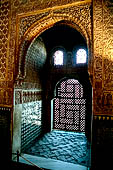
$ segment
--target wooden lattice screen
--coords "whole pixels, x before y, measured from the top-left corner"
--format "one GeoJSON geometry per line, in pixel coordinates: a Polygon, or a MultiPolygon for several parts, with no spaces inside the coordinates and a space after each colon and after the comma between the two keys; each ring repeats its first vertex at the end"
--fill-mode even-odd
{"type": "Polygon", "coordinates": [[[85,132],[85,116],[86,108],[85,104],[86,100],[83,97],[83,89],[82,85],[77,81],[79,80],[71,79],[67,79],[58,84],[56,88],[56,97],[54,98],[53,105],[54,106],[53,113],[53,129],[55,129],[71,131],[85,132]]]}

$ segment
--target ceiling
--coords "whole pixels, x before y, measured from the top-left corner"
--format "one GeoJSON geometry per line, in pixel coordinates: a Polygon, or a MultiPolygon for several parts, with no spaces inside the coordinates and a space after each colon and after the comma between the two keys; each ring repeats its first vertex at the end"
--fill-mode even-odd
{"type": "Polygon", "coordinates": [[[68,25],[62,24],[57,24],[55,25],[41,34],[41,36],[43,39],[43,41],[45,45],[47,52],[48,53],[50,53],[53,48],[58,47],[60,46],[65,48],[66,51],[70,51],[72,52],[74,48],[79,47],[77,46],[82,46],[86,48],[87,47],[86,42],[84,38],[77,30],[73,28],[68,25]]]}

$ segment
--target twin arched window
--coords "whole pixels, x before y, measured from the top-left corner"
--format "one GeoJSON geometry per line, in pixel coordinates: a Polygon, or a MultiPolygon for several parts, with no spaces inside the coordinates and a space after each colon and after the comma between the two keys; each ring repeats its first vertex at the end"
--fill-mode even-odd
{"type": "MultiPolygon", "coordinates": [[[[87,52],[84,48],[80,48],[74,53],[74,57],[70,58],[71,61],[73,58],[74,62],[74,63],[79,64],[85,64],[87,61],[87,52]]],[[[63,65],[64,65],[64,51],[59,49],[55,51],[53,55],[54,66],[63,65]]]]}

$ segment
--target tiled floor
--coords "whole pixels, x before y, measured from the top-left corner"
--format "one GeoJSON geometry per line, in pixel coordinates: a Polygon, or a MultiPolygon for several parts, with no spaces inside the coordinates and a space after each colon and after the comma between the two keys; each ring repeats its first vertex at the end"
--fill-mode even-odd
{"type": "Polygon", "coordinates": [[[83,133],[66,132],[62,131],[52,131],[52,132],[45,134],[39,141],[38,139],[32,142],[31,147],[26,150],[25,153],[33,155],[40,157],[47,158],[54,160],[57,160],[69,163],[82,165],[87,167],[90,166],[90,147],[88,143],[87,139],[83,133]]]}

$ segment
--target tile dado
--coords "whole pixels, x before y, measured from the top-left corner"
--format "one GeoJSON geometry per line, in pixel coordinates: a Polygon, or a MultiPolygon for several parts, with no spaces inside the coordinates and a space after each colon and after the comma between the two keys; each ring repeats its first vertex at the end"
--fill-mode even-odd
{"type": "Polygon", "coordinates": [[[33,102],[25,103],[22,105],[22,112],[21,129],[21,149],[24,150],[29,144],[31,142],[41,134],[42,129],[41,124],[42,126],[42,101],[37,101],[33,102]]]}
{"type": "Polygon", "coordinates": [[[15,90],[15,99],[14,103],[17,104],[19,104],[31,102],[39,100],[41,100],[41,97],[42,91],[34,90],[24,90],[26,91],[22,90],[15,90]]]}

